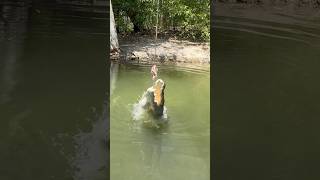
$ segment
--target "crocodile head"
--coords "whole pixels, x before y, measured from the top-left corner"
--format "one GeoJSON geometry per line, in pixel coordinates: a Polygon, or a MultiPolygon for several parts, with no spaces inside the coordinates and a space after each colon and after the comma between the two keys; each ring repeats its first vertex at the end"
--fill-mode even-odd
{"type": "Polygon", "coordinates": [[[159,79],[156,81],[155,82],[153,86],[154,92],[154,100],[153,98],[154,103],[158,106],[163,106],[164,104],[164,96],[165,84],[163,80],[159,79]]]}

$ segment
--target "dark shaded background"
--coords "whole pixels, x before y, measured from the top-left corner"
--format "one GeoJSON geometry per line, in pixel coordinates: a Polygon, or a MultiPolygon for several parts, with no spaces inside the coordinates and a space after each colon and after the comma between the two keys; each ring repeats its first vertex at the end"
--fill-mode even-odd
{"type": "Polygon", "coordinates": [[[59,180],[68,179],[109,179],[109,136],[108,132],[109,122],[109,109],[108,105],[109,95],[109,77],[108,50],[109,36],[108,1],[90,1],[82,0],[76,1],[32,0],[28,1],[2,0],[0,4],[0,163],[0,180],[7,180],[38,180],[55,179],[59,180]]]}
{"type": "Polygon", "coordinates": [[[218,1],[215,5],[212,28],[213,30],[211,42],[212,68],[212,112],[211,135],[212,179],[219,180],[288,180],[301,179],[316,180],[320,178],[320,173],[318,169],[320,158],[319,104],[320,92],[319,80],[320,54],[320,23],[319,8],[316,1],[305,1],[303,6],[299,3],[303,1],[266,1],[257,4],[256,1],[218,1]]]}

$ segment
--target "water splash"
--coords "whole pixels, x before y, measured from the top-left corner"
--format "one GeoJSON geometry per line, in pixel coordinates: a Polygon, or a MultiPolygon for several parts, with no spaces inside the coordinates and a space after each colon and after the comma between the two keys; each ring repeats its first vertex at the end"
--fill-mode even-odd
{"type": "Polygon", "coordinates": [[[142,96],[137,103],[133,104],[132,117],[133,120],[136,121],[142,120],[143,122],[149,124],[150,122],[153,127],[154,125],[158,127],[160,125],[168,122],[168,111],[165,105],[163,108],[163,113],[161,117],[155,117],[150,113],[147,112],[146,106],[149,101],[147,94],[147,91],[145,91],[142,96]]]}
{"type": "Polygon", "coordinates": [[[132,116],[133,120],[139,120],[143,118],[144,116],[146,111],[145,108],[146,105],[148,100],[146,94],[148,92],[144,92],[142,96],[138,102],[133,105],[133,107],[132,116]]]}

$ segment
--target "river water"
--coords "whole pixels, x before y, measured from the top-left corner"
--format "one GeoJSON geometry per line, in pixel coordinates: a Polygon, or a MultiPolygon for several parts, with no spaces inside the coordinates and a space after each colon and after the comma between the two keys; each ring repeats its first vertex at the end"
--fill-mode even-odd
{"type": "Polygon", "coordinates": [[[304,179],[319,179],[318,167],[320,146],[319,119],[319,98],[320,86],[319,82],[320,72],[320,19],[313,16],[303,16],[303,14],[295,14],[287,15],[285,11],[270,12],[260,9],[231,8],[227,11],[220,10],[218,6],[214,26],[214,57],[213,61],[214,77],[214,94],[213,98],[214,104],[212,139],[214,143],[213,164],[214,171],[211,176],[216,179],[304,179]]]}
{"type": "Polygon", "coordinates": [[[108,71],[106,67],[106,52],[108,39],[106,34],[108,21],[106,13],[99,13],[84,11],[70,7],[62,7],[55,4],[50,4],[43,6],[34,7],[24,4],[10,3],[0,8],[7,23],[0,22],[0,162],[0,180],[16,180],[23,179],[27,180],[64,179],[87,180],[104,180],[108,177],[108,151],[106,147],[108,107],[105,102],[108,92],[108,71]]]}
{"type": "MultiPolygon", "coordinates": [[[[214,105],[212,126],[213,130],[210,134],[209,73],[208,69],[182,68],[160,65],[160,76],[167,84],[165,96],[169,120],[167,126],[159,129],[145,126],[139,121],[133,121],[132,114],[133,106],[142,94],[152,83],[149,71],[151,66],[139,65],[113,65],[111,73],[111,97],[110,101],[111,131],[111,179],[173,179],[177,180],[209,179],[209,158],[213,156],[213,178],[220,179],[317,179],[320,146],[319,139],[319,94],[320,20],[312,17],[294,16],[278,13],[269,13],[264,19],[253,15],[246,17],[243,12],[230,15],[219,13],[215,17],[213,45],[214,105]],[[211,133],[214,146],[211,156],[209,150],[211,133]]],[[[61,9],[53,5],[32,10],[21,4],[17,6],[1,6],[1,11],[8,22],[0,22],[0,180],[24,179],[66,179],[93,180],[108,179],[108,150],[106,146],[108,107],[106,101],[108,94],[108,72],[105,65],[107,57],[106,51],[108,39],[106,33],[108,21],[106,14],[93,12],[85,13],[78,11],[70,13],[71,8],[61,9]]]]}
{"type": "Polygon", "coordinates": [[[110,169],[111,179],[116,180],[161,180],[165,179],[184,180],[208,180],[210,176],[210,75],[208,67],[200,68],[186,68],[171,66],[159,65],[159,78],[163,79],[166,84],[165,93],[165,106],[167,107],[168,123],[164,126],[159,128],[145,124],[143,119],[134,120],[134,104],[138,102],[144,91],[151,86],[153,82],[151,78],[150,69],[150,65],[132,64],[134,65],[112,64],[111,73],[110,122],[110,169]]]}

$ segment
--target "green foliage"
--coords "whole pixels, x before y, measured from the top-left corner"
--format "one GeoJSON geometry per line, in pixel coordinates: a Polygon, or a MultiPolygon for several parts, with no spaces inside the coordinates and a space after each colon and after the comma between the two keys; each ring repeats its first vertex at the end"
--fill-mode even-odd
{"type": "MultiPolygon", "coordinates": [[[[159,19],[158,26],[160,32],[171,30],[176,30],[179,36],[196,40],[203,40],[208,41],[210,36],[210,0],[159,0],[159,10],[158,14],[159,19]]],[[[153,30],[156,25],[157,9],[157,0],[112,0],[117,27],[120,32],[130,32],[134,30],[138,31],[145,30],[153,30]]]]}
{"type": "Polygon", "coordinates": [[[133,30],[133,24],[127,16],[122,12],[118,14],[118,16],[115,21],[116,23],[117,28],[120,33],[132,32],[133,30]]]}

